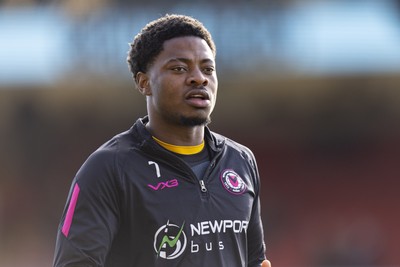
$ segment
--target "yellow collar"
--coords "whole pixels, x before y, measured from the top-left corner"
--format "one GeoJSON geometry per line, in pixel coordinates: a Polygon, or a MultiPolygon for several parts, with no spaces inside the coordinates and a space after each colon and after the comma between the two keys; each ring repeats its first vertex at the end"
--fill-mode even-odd
{"type": "Polygon", "coordinates": [[[202,151],[205,145],[204,139],[201,144],[193,146],[179,146],[166,143],[160,140],[153,136],[151,137],[160,145],[166,149],[170,151],[178,154],[187,155],[191,155],[196,154],[202,151]]]}

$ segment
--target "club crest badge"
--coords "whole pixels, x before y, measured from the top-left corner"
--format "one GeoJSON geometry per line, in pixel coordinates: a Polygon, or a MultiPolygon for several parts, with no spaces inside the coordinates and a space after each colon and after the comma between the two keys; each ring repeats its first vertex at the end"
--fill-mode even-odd
{"type": "Polygon", "coordinates": [[[228,169],[223,171],[220,178],[223,186],[229,193],[237,195],[243,194],[247,188],[246,185],[242,179],[236,172],[231,169],[228,169]]]}

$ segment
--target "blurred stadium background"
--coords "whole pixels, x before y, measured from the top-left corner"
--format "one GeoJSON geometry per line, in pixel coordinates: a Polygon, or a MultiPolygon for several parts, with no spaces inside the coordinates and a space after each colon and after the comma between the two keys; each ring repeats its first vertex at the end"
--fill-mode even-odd
{"type": "Polygon", "coordinates": [[[0,267],[36,267],[51,266],[56,230],[72,178],[87,156],[108,138],[130,127],[136,118],[145,114],[144,100],[134,87],[125,60],[129,42],[148,21],[167,13],[183,13],[199,18],[212,33],[217,45],[217,60],[220,82],[219,97],[211,128],[249,146],[257,156],[262,180],[262,200],[268,256],[275,267],[342,267],[346,266],[391,267],[400,266],[400,197],[398,192],[400,181],[400,0],[273,0],[263,1],[217,0],[210,2],[193,1],[61,0],[2,0],[0,6],[0,267]]]}

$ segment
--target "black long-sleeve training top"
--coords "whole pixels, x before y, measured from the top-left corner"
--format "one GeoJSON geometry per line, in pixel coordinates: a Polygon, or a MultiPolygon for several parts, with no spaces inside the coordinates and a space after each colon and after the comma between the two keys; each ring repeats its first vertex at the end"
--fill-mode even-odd
{"type": "Polygon", "coordinates": [[[203,177],[198,178],[187,163],[173,153],[163,148],[155,142],[145,127],[148,117],[140,119],[127,131],[117,135],[94,152],[81,167],[73,181],[58,231],[55,251],[54,266],[83,266],[130,267],[175,266],[192,267],[196,266],[219,267],[252,267],[259,266],[264,258],[265,249],[260,211],[259,193],[260,189],[259,173],[253,153],[247,148],[206,128],[205,137],[206,145],[211,155],[210,163],[203,177]]]}

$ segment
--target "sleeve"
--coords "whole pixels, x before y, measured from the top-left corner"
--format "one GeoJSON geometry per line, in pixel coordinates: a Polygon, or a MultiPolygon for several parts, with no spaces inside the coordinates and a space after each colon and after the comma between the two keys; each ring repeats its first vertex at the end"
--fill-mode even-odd
{"type": "Polygon", "coordinates": [[[118,177],[115,170],[115,158],[114,153],[107,151],[97,151],[91,155],[78,172],[72,184],[58,230],[57,235],[53,267],[80,266],[90,267],[104,266],[107,254],[109,250],[114,237],[118,229],[119,207],[118,193],[119,189],[118,177]]]}
{"type": "Polygon", "coordinates": [[[254,172],[254,179],[255,197],[248,229],[248,267],[257,267],[261,266],[262,261],[266,259],[265,254],[265,250],[264,236],[263,225],[261,217],[260,196],[259,198],[260,186],[260,179],[258,170],[256,162],[253,154],[251,164],[253,168],[254,172]]]}

